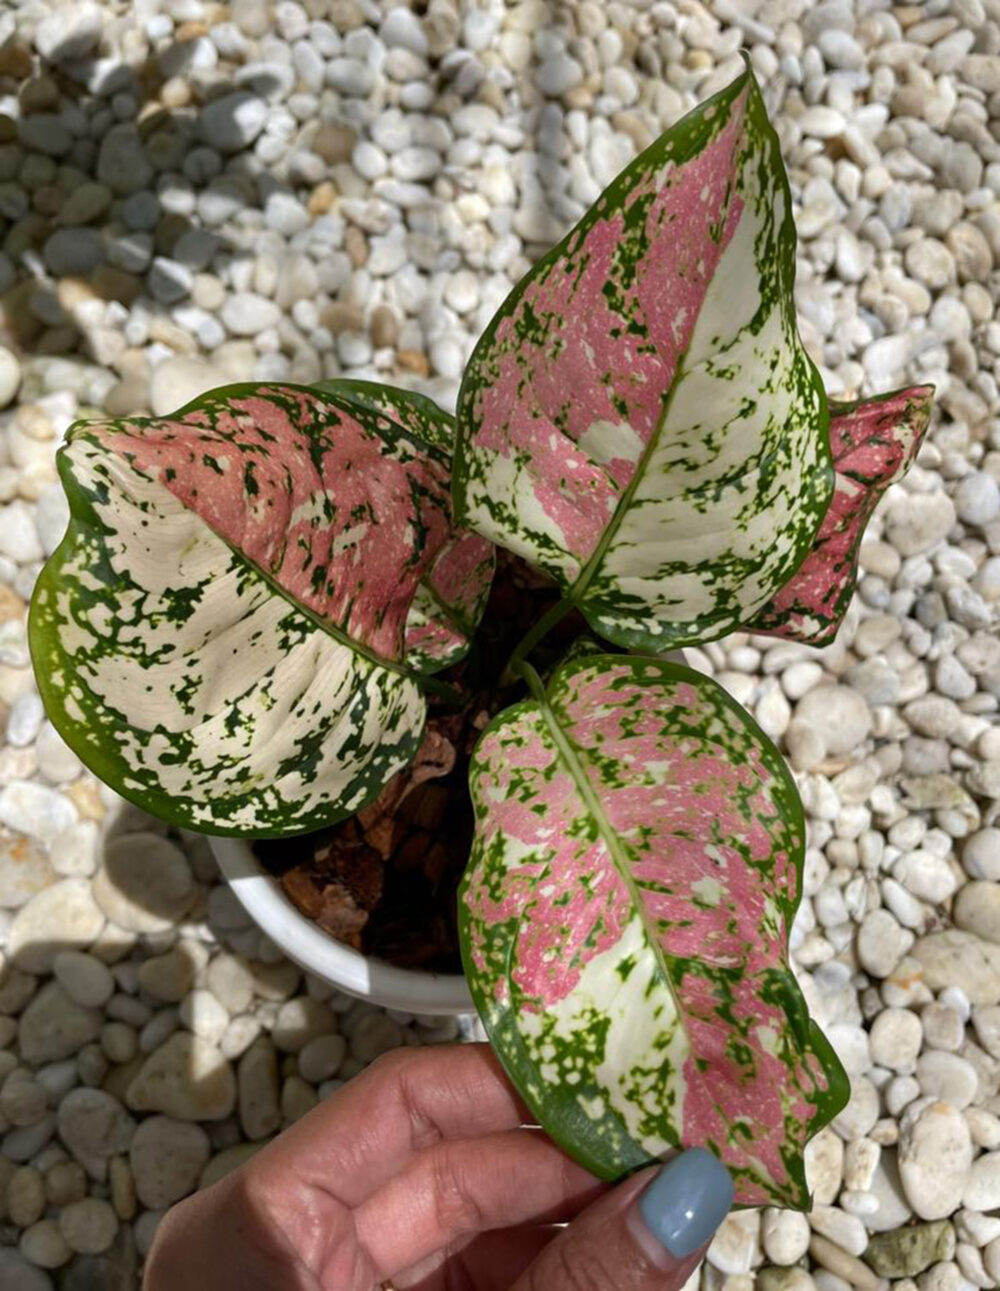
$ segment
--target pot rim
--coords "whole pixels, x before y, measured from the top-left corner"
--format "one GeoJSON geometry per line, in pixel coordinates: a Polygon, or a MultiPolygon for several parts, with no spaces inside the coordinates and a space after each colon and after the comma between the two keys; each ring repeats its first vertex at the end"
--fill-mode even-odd
{"type": "Polygon", "coordinates": [[[249,843],[241,838],[212,836],[208,839],[221,871],[244,909],[279,948],[301,967],[348,994],[386,1008],[420,1014],[451,1015],[475,1012],[465,976],[399,968],[344,946],[299,912],[256,858],[249,843]]]}

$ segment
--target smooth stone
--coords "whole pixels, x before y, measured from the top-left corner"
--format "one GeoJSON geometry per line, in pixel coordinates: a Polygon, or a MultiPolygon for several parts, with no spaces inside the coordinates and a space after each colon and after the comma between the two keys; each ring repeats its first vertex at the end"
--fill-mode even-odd
{"type": "Polygon", "coordinates": [[[994,881],[979,880],[966,883],[958,893],[952,908],[952,920],[956,927],[1000,946],[1000,884],[994,881]]]}
{"type": "Polygon", "coordinates": [[[808,1185],[816,1204],[831,1204],[835,1201],[841,1186],[844,1162],[844,1142],[831,1128],[824,1128],[807,1143],[804,1154],[804,1161],[808,1185]]]}
{"type": "Polygon", "coordinates": [[[230,1115],[236,1104],[236,1081],[231,1065],[216,1048],[198,1037],[187,1033],[175,1033],[151,1054],[129,1086],[126,1095],[126,1104],[135,1111],[157,1111],[184,1121],[220,1120],[230,1115]]]}
{"type": "Polygon", "coordinates": [[[50,982],[41,988],[21,1014],[18,1037],[21,1055],[27,1063],[34,1065],[57,1061],[74,1055],[85,1045],[97,1039],[104,1021],[102,1013],[98,1010],[79,1005],[69,997],[58,982],[50,982]]]}
{"type": "Polygon", "coordinates": [[[820,734],[828,754],[841,755],[853,752],[867,737],[871,729],[872,720],[871,713],[863,697],[845,686],[818,686],[806,693],[795,707],[795,719],[809,725],[820,734]]]}
{"type": "Polygon", "coordinates": [[[955,929],[931,933],[915,942],[909,954],[921,964],[926,986],[935,993],[950,987],[960,987],[972,1005],[992,1005],[1000,1003],[1000,947],[962,930],[955,929]]]}
{"type": "Polygon", "coordinates": [[[713,1238],[706,1254],[707,1262],[721,1272],[730,1275],[746,1274],[761,1261],[760,1231],[761,1223],[760,1211],[745,1210],[730,1213],[723,1221],[713,1238]]]}
{"type": "Polygon", "coordinates": [[[927,1050],[917,1061],[916,1074],[922,1093],[946,1102],[960,1109],[969,1106],[975,1098],[979,1082],[975,1068],[958,1054],[935,1050],[927,1050]]]}
{"type": "Polygon", "coordinates": [[[188,861],[183,852],[167,839],[151,833],[138,832],[115,836],[105,846],[104,862],[93,879],[93,895],[98,905],[116,925],[133,932],[147,934],[167,931],[178,923],[188,911],[197,894],[188,861]]]}
{"type": "Polygon", "coordinates": [[[53,1291],[54,1285],[52,1280],[46,1272],[30,1263],[14,1249],[0,1247],[0,1285],[10,1291],[53,1291]]]}
{"type": "Polygon", "coordinates": [[[254,1140],[268,1137],[280,1128],[282,1119],[277,1056],[273,1045],[269,1040],[262,1038],[253,1043],[240,1060],[238,1068],[238,1100],[240,1123],[247,1138],[254,1140]]]}
{"type": "Polygon", "coordinates": [[[227,384],[226,374],[201,360],[185,356],[176,356],[164,360],[153,369],[150,385],[151,410],[155,416],[165,416],[175,412],[208,391],[227,384]]]}
{"type": "Polygon", "coordinates": [[[110,969],[94,956],[70,950],[57,953],[53,965],[54,975],[75,1002],[88,1007],[102,1007],[115,992],[115,981],[110,969]]]}
{"type": "Polygon", "coordinates": [[[22,372],[20,361],[10,349],[4,346],[0,346],[0,409],[8,407],[13,401],[21,384],[22,372]]]}
{"type": "Polygon", "coordinates": [[[968,1209],[980,1212],[990,1212],[1000,1208],[1000,1150],[982,1154],[973,1164],[961,1203],[968,1209]]]}
{"type": "Polygon", "coordinates": [[[119,1219],[110,1203],[94,1196],[62,1207],[58,1220],[59,1229],[69,1247],[76,1253],[94,1255],[103,1253],[112,1245],[118,1232],[119,1219]]]}
{"type": "Polygon", "coordinates": [[[166,1116],[158,1115],[143,1120],[134,1134],[129,1151],[129,1159],[138,1198],[147,1209],[161,1209],[169,1206],[196,1189],[211,1154],[211,1144],[208,1135],[200,1126],[166,1116]]]}
{"type": "Polygon", "coordinates": [[[104,242],[99,232],[95,229],[80,227],[56,230],[45,242],[43,254],[47,267],[53,275],[60,277],[70,276],[83,277],[89,275],[104,258],[104,242]]]}
{"type": "Polygon", "coordinates": [[[932,1220],[949,1217],[961,1204],[963,1193],[969,1179],[972,1162],[972,1145],[968,1124],[958,1109],[946,1102],[934,1101],[922,1107],[914,1116],[908,1108],[902,1119],[898,1149],[898,1162],[902,1187],[908,1202],[921,1219],[932,1220]]]}
{"type": "Polygon", "coordinates": [[[255,141],[264,128],[270,109],[265,99],[240,89],[212,100],[201,109],[199,116],[199,130],[202,138],[208,146],[222,153],[234,153],[243,150],[255,141]]]}
{"type": "Polygon", "coordinates": [[[898,1229],[913,1218],[913,1213],[905,1197],[900,1179],[897,1158],[895,1150],[884,1150],[866,1191],[877,1200],[877,1210],[865,1217],[866,1227],[872,1232],[884,1232],[898,1229]]]}
{"type": "Polygon", "coordinates": [[[56,957],[61,951],[85,948],[95,941],[105,925],[105,917],[92,896],[90,885],[85,879],[69,878],[55,883],[36,894],[18,912],[10,928],[7,950],[11,961],[21,970],[37,974],[51,971],[56,957]]]}
{"type": "Polygon", "coordinates": [[[58,1103],[57,1122],[59,1137],[72,1155],[93,1177],[103,1177],[105,1161],[110,1157],[127,1151],[135,1129],[135,1121],[118,1100],[104,1090],[81,1087],[71,1091],[58,1103]]]}
{"type": "Polygon", "coordinates": [[[951,1259],[955,1249],[955,1233],[950,1221],[943,1219],[874,1235],[862,1257],[880,1277],[893,1278],[914,1277],[928,1269],[932,1264],[951,1259]]]}
{"type": "Polygon", "coordinates": [[[34,31],[34,46],[45,61],[56,64],[81,59],[95,50],[101,39],[104,23],[104,15],[97,5],[88,3],[59,6],[42,18],[34,31]]]}
{"type": "Polygon", "coordinates": [[[140,987],[155,1000],[170,1003],[178,1003],[183,1000],[193,986],[197,970],[197,963],[186,945],[178,944],[160,956],[152,956],[139,965],[138,978],[140,987]]]}
{"type": "Polygon", "coordinates": [[[6,835],[0,838],[0,909],[17,909],[55,882],[57,875],[42,845],[27,837],[6,835]]]}
{"type": "Polygon", "coordinates": [[[266,1145],[266,1141],[238,1144],[225,1149],[213,1156],[204,1169],[198,1181],[199,1189],[207,1188],[242,1166],[266,1145]]]}
{"type": "Polygon", "coordinates": [[[69,799],[52,788],[28,781],[18,779],[7,784],[0,792],[0,822],[10,829],[49,845],[58,834],[77,822],[78,811],[69,799]]]}
{"type": "Polygon", "coordinates": [[[886,520],[886,538],[901,556],[908,557],[926,551],[944,539],[956,523],[955,506],[950,497],[942,491],[923,494],[905,494],[889,511],[886,520]]]}
{"type": "Polygon", "coordinates": [[[271,300],[252,292],[240,292],[226,298],[220,313],[221,321],[232,336],[255,336],[260,332],[277,325],[282,316],[280,308],[271,300]]]}
{"type": "Polygon", "coordinates": [[[122,123],[114,126],[103,136],[97,163],[97,179],[118,194],[123,196],[148,192],[154,178],[154,168],[135,125],[130,123],[122,123]]]}
{"type": "MultiPolygon", "coordinates": [[[[273,1043],[277,1049],[289,1053],[297,1053],[313,1038],[336,1031],[336,1020],[327,1004],[307,996],[299,996],[281,1005],[272,1032],[273,1043]]],[[[397,1044],[402,1042],[402,1034],[399,1028],[382,1014],[374,1013],[362,1019],[359,1027],[370,1018],[380,1018],[389,1023],[398,1037],[397,1044]]],[[[356,1054],[361,1061],[370,1061],[356,1054]]],[[[396,1047],[392,1043],[386,1047],[396,1047]]]]}
{"type": "Polygon", "coordinates": [[[761,1240],[765,1256],[775,1265],[784,1266],[793,1265],[806,1254],[810,1238],[809,1222],[805,1215],[799,1212],[768,1207],[763,1213],[761,1229],[761,1240]]]}
{"type": "Polygon", "coordinates": [[[958,518],[965,523],[977,526],[986,526],[1000,513],[1000,487],[995,479],[984,471],[973,471],[961,478],[955,489],[953,499],[958,518]]]}
{"type": "Polygon", "coordinates": [[[913,933],[902,927],[894,916],[887,910],[875,909],[864,916],[857,934],[857,955],[863,969],[876,978],[888,978],[912,947],[913,933]]]}

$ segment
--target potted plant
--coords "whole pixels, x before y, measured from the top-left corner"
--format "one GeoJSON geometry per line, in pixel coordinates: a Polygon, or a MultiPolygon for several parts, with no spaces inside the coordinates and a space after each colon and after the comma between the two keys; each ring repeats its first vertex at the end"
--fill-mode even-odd
{"type": "Polygon", "coordinates": [[[681,1144],[705,1143],[728,1162],[742,1203],[808,1206],[801,1149],[847,1100],[846,1076],[806,1007],[787,960],[787,935],[800,895],[805,823],[794,783],[777,749],[717,683],[664,656],[742,627],[820,644],[832,640],[852,592],[862,531],[879,495],[911,462],[928,419],[931,391],[924,386],[850,404],[831,404],[797,334],[792,300],[795,246],[790,194],[775,137],[751,70],[689,115],[628,166],[581,221],[515,288],[479,341],[465,374],[455,420],[419,395],[361,382],[224,387],[165,418],[77,424],[59,455],[72,513],[68,534],[40,576],[31,609],[30,642],[47,712],[70,746],[113,788],[169,822],[216,836],[219,860],[256,916],[289,953],[346,988],[402,1007],[461,1008],[464,981],[393,968],[336,943],[285,900],[245,840],[294,839],[325,829],[326,887],[300,876],[300,896],[354,945],[373,913],[361,888],[403,848],[397,832],[417,789],[456,777],[469,788],[439,799],[426,848],[468,826],[457,918],[467,986],[504,1066],[547,1130],[596,1173],[611,1177],[681,1144]]]}

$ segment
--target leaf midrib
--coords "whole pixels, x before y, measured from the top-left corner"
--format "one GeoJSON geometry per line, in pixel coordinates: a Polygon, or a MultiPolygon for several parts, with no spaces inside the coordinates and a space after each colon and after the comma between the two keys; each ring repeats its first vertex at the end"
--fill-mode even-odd
{"type": "MultiPolygon", "coordinates": [[[[594,819],[602,839],[637,912],[645,925],[641,892],[632,875],[624,851],[583,766],[577,746],[560,724],[542,681],[530,665],[523,665],[523,673],[558,753],[563,761],[586,809],[594,819]]],[[[684,1020],[685,1015],[671,977],[665,953],[657,938],[646,929],[647,940],[652,949],[665,984],[670,993],[678,1023],[690,1043],[690,1036],[684,1020]]]]}

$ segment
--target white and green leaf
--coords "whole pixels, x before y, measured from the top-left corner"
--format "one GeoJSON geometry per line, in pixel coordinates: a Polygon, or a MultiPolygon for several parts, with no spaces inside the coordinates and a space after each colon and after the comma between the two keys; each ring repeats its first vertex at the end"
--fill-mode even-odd
{"type": "Polygon", "coordinates": [[[266,835],[314,829],[358,810],[414,756],[427,715],[422,682],[407,665],[405,642],[410,605],[439,553],[452,539],[448,457],[368,409],[296,386],[238,386],[210,392],[170,418],[77,424],[59,455],[59,468],[72,510],[68,533],[38,579],[30,616],[31,649],[47,712],[69,745],[112,787],[165,819],[207,832],[266,835]]]}
{"type": "Polygon", "coordinates": [[[716,1152],[734,1175],[737,1202],[809,1207],[802,1153],[807,1139],[839,1111],[848,1096],[846,1075],[808,1011],[787,959],[787,935],[801,895],[805,821],[795,785],[777,749],[718,684],[684,667],[649,657],[606,655],[577,659],[559,668],[544,688],[532,674],[532,698],[500,714],[485,731],[473,755],[469,776],[477,823],[472,855],[459,898],[463,960],[474,999],[506,1071],[549,1134],[593,1173],[612,1179],[675,1150],[698,1145],[716,1152]]]}
{"type": "Polygon", "coordinates": [[[625,647],[659,650],[720,636],[753,616],[791,576],[812,544],[833,491],[827,407],[819,376],[798,339],[793,304],[795,237],[787,178],[757,85],[749,68],[737,81],[696,109],[628,166],[566,238],[523,279],[497,314],[474,351],[460,392],[453,491],[458,519],[549,573],[600,635],[625,647]]]}

